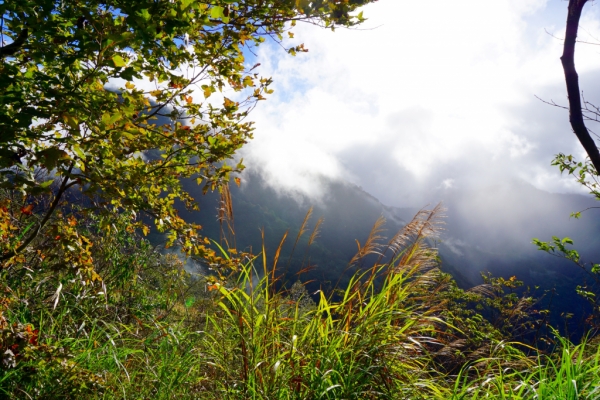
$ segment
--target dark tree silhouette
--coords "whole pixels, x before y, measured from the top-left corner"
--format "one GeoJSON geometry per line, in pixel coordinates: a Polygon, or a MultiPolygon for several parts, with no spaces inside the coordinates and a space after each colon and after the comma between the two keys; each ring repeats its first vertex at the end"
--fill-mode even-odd
{"type": "Polygon", "coordinates": [[[567,21],[563,52],[561,59],[565,75],[569,103],[570,123],[575,134],[584,148],[596,170],[597,175],[600,171],[600,152],[594,140],[591,136],[585,124],[582,106],[578,75],[575,67],[574,58],[575,48],[580,19],[583,8],[589,0],[569,0],[567,21]]]}

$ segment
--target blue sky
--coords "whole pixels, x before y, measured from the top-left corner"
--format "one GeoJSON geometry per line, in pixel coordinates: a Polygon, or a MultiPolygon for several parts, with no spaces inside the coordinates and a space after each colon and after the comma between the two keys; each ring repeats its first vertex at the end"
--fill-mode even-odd
{"type": "MultiPolygon", "coordinates": [[[[319,174],[356,183],[387,204],[419,206],[445,190],[454,190],[518,178],[550,192],[579,191],[578,185],[549,165],[555,153],[562,152],[582,157],[583,153],[570,130],[566,111],[543,104],[535,96],[567,104],[560,58],[567,2],[560,0],[473,0],[416,2],[404,0],[382,0],[363,9],[368,22],[358,30],[337,30],[333,32],[308,25],[295,27],[296,43],[304,43],[310,52],[291,57],[274,44],[261,46],[257,51],[258,73],[273,77],[275,93],[253,111],[252,118],[256,123],[255,139],[241,152],[249,169],[260,170],[274,187],[310,194],[318,198],[321,194],[315,179],[319,174]]],[[[600,46],[579,45],[576,56],[586,96],[592,100],[599,92],[594,85],[600,53],[600,46]]],[[[600,7],[592,2],[585,10],[580,38],[600,43],[600,7]]]]}

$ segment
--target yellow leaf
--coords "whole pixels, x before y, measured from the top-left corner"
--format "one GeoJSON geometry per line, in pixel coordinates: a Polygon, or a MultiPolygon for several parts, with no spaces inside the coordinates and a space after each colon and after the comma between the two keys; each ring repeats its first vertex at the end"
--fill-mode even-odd
{"type": "Polygon", "coordinates": [[[126,82],[125,85],[126,88],[132,90],[130,89],[134,89],[135,87],[135,85],[134,84],[130,82],[126,82]]]}
{"type": "Polygon", "coordinates": [[[231,108],[236,106],[237,104],[231,100],[225,97],[224,100],[224,107],[227,108],[231,108]]]}

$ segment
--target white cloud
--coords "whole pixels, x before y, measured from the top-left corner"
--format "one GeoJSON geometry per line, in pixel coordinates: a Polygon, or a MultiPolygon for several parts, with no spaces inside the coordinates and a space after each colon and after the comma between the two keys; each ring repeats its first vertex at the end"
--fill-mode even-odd
{"type": "MultiPolygon", "coordinates": [[[[382,1],[366,7],[363,14],[370,19],[361,30],[338,30],[334,33],[311,26],[299,26],[294,32],[311,51],[294,57],[287,56],[278,46],[264,46],[258,51],[259,73],[274,78],[275,94],[254,111],[252,118],[258,122],[255,138],[242,152],[250,168],[263,169],[274,186],[284,189],[298,189],[309,193],[315,189],[314,173],[354,181],[387,203],[396,204],[411,191],[439,187],[439,182],[481,182],[482,178],[522,177],[541,188],[552,190],[571,190],[572,186],[562,183],[559,172],[549,165],[554,154],[577,149],[564,111],[542,104],[534,95],[563,102],[565,98],[559,59],[562,43],[551,35],[561,37],[563,28],[556,20],[566,20],[566,2],[561,9],[542,0],[499,0],[492,2],[431,0],[426,2],[382,1]]],[[[582,71],[592,71],[598,60],[598,47],[590,46],[577,54],[582,71]]],[[[600,38],[598,11],[596,7],[585,15],[584,24],[590,35],[600,38]]]]}
{"type": "Polygon", "coordinates": [[[449,189],[453,187],[454,187],[455,183],[454,179],[450,179],[450,178],[448,179],[444,179],[442,182],[441,187],[445,189],[449,189]]]}

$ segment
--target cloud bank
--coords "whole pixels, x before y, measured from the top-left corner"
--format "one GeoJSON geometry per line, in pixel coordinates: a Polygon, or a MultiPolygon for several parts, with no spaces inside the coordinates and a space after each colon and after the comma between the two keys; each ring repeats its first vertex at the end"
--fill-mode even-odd
{"type": "MultiPolygon", "coordinates": [[[[549,165],[554,155],[563,151],[583,158],[583,153],[569,127],[567,111],[545,104],[534,96],[566,104],[563,74],[560,59],[567,2],[549,2],[544,0],[498,0],[493,2],[466,0],[452,3],[443,0],[417,2],[381,1],[363,9],[368,21],[360,30],[337,30],[335,33],[311,26],[299,26],[293,30],[310,51],[291,58],[276,45],[264,45],[258,52],[259,73],[273,77],[275,93],[252,113],[257,129],[255,137],[241,153],[250,169],[260,170],[271,185],[282,190],[296,190],[319,197],[319,189],[314,176],[321,174],[330,178],[341,178],[357,184],[389,205],[420,206],[438,189],[461,189],[499,180],[520,178],[546,191],[565,192],[580,190],[570,177],[562,177],[556,168],[549,165]]],[[[577,47],[577,64],[586,90],[586,78],[595,75],[599,57],[596,46],[577,47]]],[[[597,6],[588,6],[582,23],[582,40],[600,38],[600,19],[597,6]]],[[[589,94],[593,98],[593,81],[587,79],[589,94]]]]}

